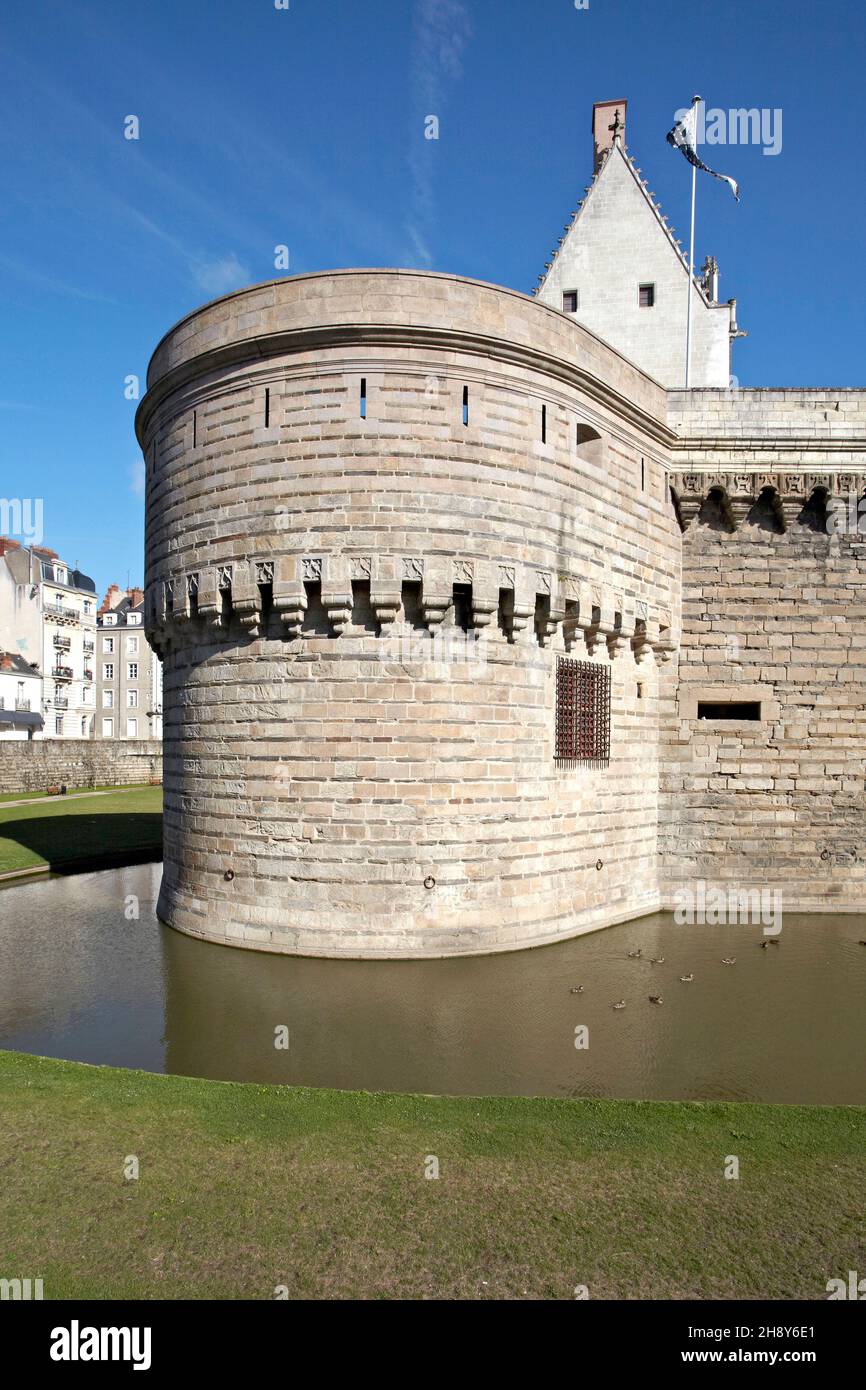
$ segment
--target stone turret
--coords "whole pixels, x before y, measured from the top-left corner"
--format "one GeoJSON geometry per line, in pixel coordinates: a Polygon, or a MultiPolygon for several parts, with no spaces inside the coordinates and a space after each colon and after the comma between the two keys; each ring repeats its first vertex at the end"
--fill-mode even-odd
{"type": "Polygon", "coordinates": [[[658,703],[661,674],[677,638],[679,532],[665,482],[670,434],[663,389],[569,318],[511,290],[433,273],[377,270],[304,275],[253,287],[205,306],[172,329],[154,353],[136,423],[147,470],[145,628],[165,663],[165,863],[158,913],[175,927],[207,938],[265,950],[347,956],[459,955],[541,944],[650,909],[660,900],[656,871],[658,703]]]}

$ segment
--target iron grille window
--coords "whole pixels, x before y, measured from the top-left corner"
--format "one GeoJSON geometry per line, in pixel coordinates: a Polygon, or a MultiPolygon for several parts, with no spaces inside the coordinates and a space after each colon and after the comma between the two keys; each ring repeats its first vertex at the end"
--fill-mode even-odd
{"type": "Polygon", "coordinates": [[[607,766],[610,753],[610,671],[607,666],[558,656],[556,675],[556,704],[555,759],[560,762],[607,766]]]}

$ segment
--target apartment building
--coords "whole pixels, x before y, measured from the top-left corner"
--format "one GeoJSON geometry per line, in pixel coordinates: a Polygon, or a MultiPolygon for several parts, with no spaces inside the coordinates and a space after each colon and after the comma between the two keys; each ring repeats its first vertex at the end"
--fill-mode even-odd
{"type": "Polygon", "coordinates": [[[40,545],[28,547],[7,538],[0,538],[0,649],[18,658],[41,677],[41,701],[37,710],[44,718],[41,730],[34,729],[34,737],[55,738],[88,738],[93,736],[95,708],[95,674],[94,669],[97,599],[93,580],[61,559],[56,552],[40,545]]]}
{"type": "Polygon", "coordinates": [[[95,734],[97,738],[162,739],[162,664],[148,644],[143,631],[144,594],[142,589],[135,587],[123,591],[118,585],[110,585],[97,614],[97,645],[95,734]]]}
{"type": "Polygon", "coordinates": [[[42,674],[23,658],[15,653],[0,651],[0,740],[16,739],[25,740],[40,736],[44,721],[42,711],[42,674]]]}

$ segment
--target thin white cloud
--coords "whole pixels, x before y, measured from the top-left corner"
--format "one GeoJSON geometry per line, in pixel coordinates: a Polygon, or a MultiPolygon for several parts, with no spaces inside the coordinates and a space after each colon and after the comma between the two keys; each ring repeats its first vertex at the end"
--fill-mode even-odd
{"type": "Polygon", "coordinates": [[[199,259],[193,262],[193,273],[197,283],[205,292],[215,296],[223,294],[250,284],[253,278],[248,268],[242,264],[234,254],[234,252],[220,258],[199,259]]]}
{"type": "Polygon", "coordinates": [[[416,0],[413,19],[412,76],[412,144],[409,159],[410,177],[410,208],[404,225],[410,243],[412,263],[427,267],[433,264],[433,254],[430,248],[435,221],[434,164],[439,142],[424,138],[424,123],[429,115],[438,117],[441,135],[448,138],[444,111],[449,86],[461,78],[463,67],[463,55],[472,33],[470,14],[461,0],[416,0]]]}

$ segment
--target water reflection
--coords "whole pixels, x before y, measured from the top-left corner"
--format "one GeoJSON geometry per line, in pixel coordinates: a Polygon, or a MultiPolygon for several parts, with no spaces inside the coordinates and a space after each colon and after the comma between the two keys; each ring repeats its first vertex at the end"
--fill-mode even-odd
{"type": "Polygon", "coordinates": [[[863,1006],[866,987],[866,919],[849,916],[786,916],[780,945],[761,951],[758,927],[679,927],[664,913],[533,952],[448,961],[350,962],[295,959],[224,948],[181,936],[157,923],[154,910],[161,867],[147,865],[44,881],[0,892],[0,1046],[60,1057],[222,1079],[435,1093],[572,1095],[672,1099],[736,1099],[810,1103],[866,1103],[866,1050],[863,1046],[863,1006]],[[589,1049],[574,1049],[576,1026],[589,1028],[589,1049]],[[289,1050],[274,1047],[275,1028],[289,1029],[289,1050]],[[641,945],[642,960],[627,959],[627,951],[641,945]],[[723,956],[737,956],[736,966],[721,965],[723,956]],[[663,1005],[650,1004],[649,994],[661,994],[663,1005]],[[137,899],[139,920],[128,917],[137,899]]]}

